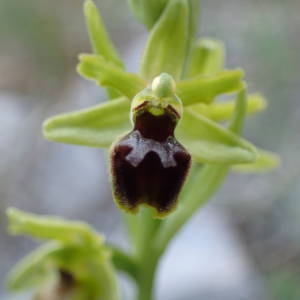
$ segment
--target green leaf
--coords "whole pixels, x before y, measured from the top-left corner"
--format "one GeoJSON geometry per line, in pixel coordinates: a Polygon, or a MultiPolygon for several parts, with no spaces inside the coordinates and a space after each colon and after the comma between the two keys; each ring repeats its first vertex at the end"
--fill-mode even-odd
{"type": "Polygon", "coordinates": [[[280,165],[280,157],[277,155],[271,152],[263,150],[258,149],[258,152],[259,156],[257,160],[255,162],[247,164],[240,164],[232,166],[232,170],[237,172],[246,173],[264,172],[268,172],[272,171],[280,165]]]}
{"type": "Polygon", "coordinates": [[[184,109],[183,117],[176,130],[175,134],[180,142],[184,145],[191,154],[194,160],[195,161],[201,163],[210,163],[233,164],[245,162],[252,162],[256,160],[257,156],[256,150],[254,146],[248,142],[238,137],[238,136],[201,115],[195,113],[190,109],[184,109]]]}
{"type": "Polygon", "coordinates": [[[190,77],[202,75],[211,75],[218,72],[222,70],[224,66],[225,56],[225,52],[224,45],[221,41],[208,38],[204,38],[199,41],[193,46],[191,57],[190,64],[187,76],[190,77]]]}
{"type": "Polygon", "coordinates": [[[203,103],[211,103],[215,97],[221,94],[227,93],[231,93],[236,92],[240,90],[244,87],[242,80],[244,74],[242,70],[236,69],[238,70],[231,70],[223,71],[211,76],[201,76],[186,80],[178,82],[177,87],[177,95],[182,99],[184,106],[192,105],[200,102],[203,103]]]}
{"type": "Polygon", "coordinates": [[[96,6],[92,0],[87,0],[84,5],[84,11],[86,23],[90,39],[94,53],[100,55],[108,61],[113,63],[122,68],[123,68],[123,63],[118,54],[110,39],[109,35],[107,33],[100,14],[96,6]]]}
{"type": "Polygon", "coordinates": [[[150,80],[162,73],[168,73],[178,80],[182,74],[182,73],[186,57],[187,44],[189,40],[189,8],[187,0],[171,0],[161,16],[161,17],[152,29],[146,46],[141,65],[141,72],[144,78],[150,80]]]}
{"type": "Polygon", "coordinates": [[[124,97],[95,106],[88,109],[56,116],[45,121],[43,127],[43,131],[46,138],[52,141],[61,142],[71,144],[83,145],[93,147],[107,148],[120,136],[130,130],[131,126],[129,119],[130,105],[130,101],[124,97]]]}
{"type": "Polygon", "coordinates": [[[66,221],[60,218],[51,216],[40,216],[33,214],[23,212],[14,208],[7,209],[7,214],[9,222],[9,230],[11,234],[27,234],[36,238],[56,240],[66,244],[81,244],[87,246],[93,244],[103,244],[103,237],[92,230],[89,226],[82,222],[74,221],[66,221]]]}
{"type": "Polygon", "coordinates": [[[102,86],[114,88],[118,91],[123,95],[131,99],[140,91],[145,88],[146,82],[136,75],[125,71],[114,64],[105,60],[103,57],[95,55],[81,54],[79,57],[80,61],[77,70],[79,74],[86,78],[94,81],[98,84],[102,86]]]}
{"type": "Polygon", "coordinates": [[[157,21],[161,15],[167,4],[169,0],[150,0],[152,1],[146,0],[129,0],[130,5],[132,10],[136,16],[138,20],[142,23],[150,30],[157,21]]]}
{"type": "MultiPolygon", "coordinates": [[[[233,114],[235,107],[235,101],[233,100],[222,102],[217,102],[209,104],[199,103],[191,106],[191,109],[195,112],[200,114],[212,120],[217,121],[225,121],[231,118],[233,114]]],[[[248,96],[247,101],[247,114],[253,114],[260,111],[266,109],[267,103],[265,99],[262,95],[258,94],[253,94],[248,96]]]]}

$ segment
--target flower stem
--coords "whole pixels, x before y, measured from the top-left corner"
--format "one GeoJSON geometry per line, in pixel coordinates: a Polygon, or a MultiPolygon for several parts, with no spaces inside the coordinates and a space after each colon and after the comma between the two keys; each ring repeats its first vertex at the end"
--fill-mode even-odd
{"type": "Polygon", "coordinates": [[[129,228],[129,232],[134,243],[135,249],[135,255],[137,267],[136,277],[137,289],[137,300],[153,300],[153,290],[155,275],[157,267],[159,260],[160,254],[155,247],[153,240],[157,233],[159,229],[161,224],[161,220],[153,218],[153,212],[150,208],[146,207],[142,207],[138,215],[132,216],[126,218],[129,228]]]}
{"type": "Polygon", "coordinates": [[[139,273],[137,281],[138,291],[137,300],[153,300],[154,287],[155,275],[159,258],[156,254],[151,253],[151,248],[150,246],[149,251],[143,253],[144,255],[142,256],[143,260],[140,265],[139,273]]]}

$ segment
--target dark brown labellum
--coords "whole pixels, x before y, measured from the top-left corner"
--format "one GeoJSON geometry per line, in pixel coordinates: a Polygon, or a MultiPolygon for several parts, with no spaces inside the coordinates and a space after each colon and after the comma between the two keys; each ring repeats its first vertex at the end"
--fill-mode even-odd
{"type": "Polygon", "coordinates": [[[115,199],[120,207],[133,212],[137,211],[138,206],[143,203],[155,208],[158,216],[162,217],[168,213],[175,207],[177,198],[185,179],[190,166],[191,156],[182,145],[178,142],[174,136],[174,130],[178,118],[169,105],[163,114],[156,116],[145,109],[138,113],[135,119],[135,125],[133,131],[126,135],[115,144],[111,152],[111,168],[113,184],[113,191],[115,199]]]}

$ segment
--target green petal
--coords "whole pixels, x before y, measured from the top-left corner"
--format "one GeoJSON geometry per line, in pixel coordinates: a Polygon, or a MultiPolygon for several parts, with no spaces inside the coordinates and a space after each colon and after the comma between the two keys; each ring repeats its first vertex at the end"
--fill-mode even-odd
{"type": "Polygon", "coordinates": [[[218,72],[222,70],[224,66],[225,54],[224,44],[221,41],[207,38],[202,39],[195,44],[192,50],[190,64],[187,76],[190,77],[202,75],[210,75],[218,72]]]}
{"type": "Polygon", "coordinates": [[[95,4],[91,0],[87,0],[84,5],[84,12],[89,35],[92,46],[94,53],[100,55],[107,60],[123,68],[123,63],[118,54],[109,37],[107,33],[100,14],[95,4]]]}
{"type": "Polygon", "coordinates": [[[99,85],[113,88],[120,92],[123,95],[130,99],[134,97],[140,91],[145,88],[146,84],[141,78],[134,74],[125,71],[111,63],[107,61],[101,56],[85,54],[82,54],[79,56],[80,62],[78,65],[77,70],[79,74],[88,79],[96,81],[99,85]]]}
{"type": "MultiPolygon", "coordinates": [[[[225,102],[216,102],[208,105],[203,103],[198,103],[191,106],[192,110],[195,112],[205,116],[206,117],[215,121],[224,121],[228,120],[232,117],[235,107],[235,100],[230,100],[225,102]]],[[[258,94],[253,94],[248,96],[247,101],[247,114],[253,114],[260,111],[265,109],[267,105],[266,99],[262,95],[258,94]]]]}
{"type": "Polygon", "coordinates": [[[187,0],[171,0],[168,4],[161,17],[153,28],[150,34],[142,60],[141,71],[142,75],[147,79],[150,80],[161,73],[168,73],[176,79],[180,78],[184,65],[186,57],[187,44],[189,39],[189,8],[187,0]]]}
{"type": "Polygon", "coordinates": [[[258,152],[259,156],[257,160],[255,162],[247,164],[242,164],[234,165],[232,168],[233,171],[245,173],[266,172],[272,171],[279,166],[280,162],[280,157],[277,155],[271,152],[263,150],[258,149],[258,152]]]}
{"type": "Polygon", "coordinates": [[[7,214],[9,222],[9,231],[13,234],[27,234],[37,238],[55,240],[67,244],[81,244],[87,246],[93,244],[100,244],[103,242],[103,238],[95,233],[92,229],[83,222],[67,221],[63,220],[63,219],[51,216],[40,216],[23,212],[13,208],[7,209],[7,214]]]}
{"type": "Polygon", "coordinates": [[[191,154],[194,160],[195,161],[201,163],[212,163],[233,164],[249,162],[252,162],[256,160],[257,156],[256,150],[254,146],[248,142],[238,137],[238,136],[208,119],[195,113],[190,109],[184,109],[183,118],[179,124],[176,133],[178,139],[187,149],[191,154]]]}
{"type": "Polygon", "coordinates": [[[71,144],[83,145],[93,147],[107,148],[121,135],[129,131],[131,127],[129,119],[130,101],[125,98],[121,98],[108,102],[83,110],[66,114],[59,115],[46,120],[43,126],[44,137],[52,141],[61,142],[71,144]]]}
{"type": "Polygon", "coordinates": [[[163,11],[169,0],[150,0],[152,1],[146,0],[129,0],[130,5],[132,10],[136,16],[138,20],[142,23],[149,29],[153,28],[152,27],[159,18],[163,11]]]}
{"type": "Polygon", "coordinates": [[[231,93],[236,92],[240,90],[244,87],[244,83],[242,82],[242,78],[244,74],[243,71],[238,69],[239,70],[233,70],[223,71],[216,74],[212,76],[201,76],[194,78],[178,82],[177,87],[177,95],[182,99],[184,106],[190,105],[201,102],[204,103],[209,103],[213,101],[215,97],[221,94],[227,93],[231,93]]]}

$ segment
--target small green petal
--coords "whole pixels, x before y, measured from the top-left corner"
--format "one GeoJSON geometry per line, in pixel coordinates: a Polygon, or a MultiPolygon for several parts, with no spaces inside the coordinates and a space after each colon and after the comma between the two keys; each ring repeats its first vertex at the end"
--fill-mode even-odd
{"type": "Polygon", "coordinates": [[[272,171],[280,165],[280,157],[277,155],[271,152],[263,150],[258,149],[258,152],[259,156],[257,160],[255,162],[247,164],[242,164],[234,165],[232,168],[233,171],[244,173],[266,172],[268,172],[272,171]]]}
{"type": "Polygon", "coordinates": [[[201,40],[193,46],[191,57],[190,64],[187,76],[190,77],[201,75],[210,75],[218,72],[222,70],[224,66],[225,54],[224,44],[221,41],[207,38],[201,40]]]}
{"type": "Polygon", "coordinates": [[[119,98],[119,99],[94,106],[90,108],[66,114],[59,115],[46,120],[43,126],[43,131],[44,135],[48,140],[56,142],[102,148],[108,148],[116,139],[118,137],[126,132],[128,132],[131,127],[129,118],[130,102],[125,98],[119,98]]]}
{"type": "Polygon", "coordinates": [[[184,106],[192,105],[200,102],[205,103],[211,103],[215,97],[221,94],[227,93],[231,93],[236,92],[240,90],[244,87],[242,80],[244,74],[242,70],[239,69],[235,70],[222,71],[212,76],[201,76],[191,79],[185,80],[178,82],[177,87],[177,95],[182,99],[184,106]]]}
{"type": "MultiPolygon", "coordinates": [[[[198,113],[206,117],[215,121],[224,121],[228,120],[232,117],[235,107],[235,100],[230,100],[225,102],[216,102],[208,105],[203,103],[198,103],[191,106],[194,112],[198,113]]],[[[247,114],[253,114],[260,111],[264,110],[267,106],[266,99],[262,95],[258,94],[253,94],[248,96],[247,101],[247,114]]]]}
{"type": "Polygon", "coordinates": [[[59,241],[66,244],[81,244],[88,245],[93,243],[98,244],[103,242],[103,238],[99,235],[95,235],[91,228],[82,222],[74,222],[66,221],[60,218],[48,216],[40,216],[28,213],[23,212],[14,208],[7,209],[7,214],[9,222],[9,230],[11,234],[27,234],[37,238],[46,239],[50,239],[54,240],[59,241]]]}
{"type": "Polygon", "coordinates": [[[254,146],[245,140],[240,138],[235,134],[204,117],[194,113],[191,109],[184,109],[183,117],[177,128],[175,135],[178,139],[187,149],[191,154],[194,160],[195,161],[201,163],[211,163],[234,164],[245,162],[252,162],[256,160],[257,156],[256,150],[254,146]]]}
{"type": "Polygon", "coordinates": [[[138,20],[142,23],[149,29],[153,28],[152,27],[159,18],[165,8],[169,0],[150,0],[152,1],[146,0],[129,0],[130,5],[133,12],[136,16],[138,20]]]}
{"type": "Polygon", "coordinates": [[[246,118],[247,102],[247,98],[246,85],[245,83],[245,88],[243,89],[237,94],[235,102],[235,107],[232,118],[229,124],[228,125],[228,129],[232,132],[236,134],[241,135],[243,128],[244,122],[245,116],[246,118]]]}
{"type": "Polygon", "coordinates": [[[168,73],[176,79],[180,79],[185,62],[186,56],[187,44],[189,37],[189,8],[187,0],[171,0],[168,4],[161,17],[152,29],[146,46],[141,65],[141,72],[144,78],[150,80],[161,73],[168,73]]]}
{"type": "Polygon", "coordinates": [[[77,70],[79,74],[88,79],[96,81],[99,85],[113,88],[120,92],[123,95],[131,99],[141,90],[146,86],[146,82],[136,75],[125,71],[111,63],[107,61],[101,56],[85,54],[81,54],[79,57],[80,61],[77,67],[77,70]]]}
{"type": "Polygon", "coordinates": [[[130,106],[130,101],[124,97],[95,106],[88,109],[82,110],[75,112],[59,115],[46,120],[43,126],[43,133],[46,138],[52,141],[94,147],[107,148],[120,136],[130,130],[131,126],[129,118],[130,106]]]}
{"type": "Polygon", "coordinates": [[[103,23],[102,18],[96,6],[92,0],[87,0],[84,5],[84,12],[89,35],[92,46],[94,53],[100,55],[108,61],[112,62],[118,66],[123,68],[123,63],[111,41],[103,23]]]}

